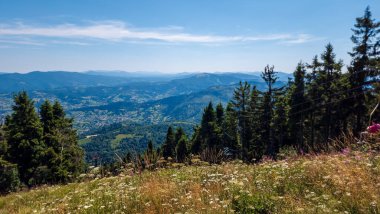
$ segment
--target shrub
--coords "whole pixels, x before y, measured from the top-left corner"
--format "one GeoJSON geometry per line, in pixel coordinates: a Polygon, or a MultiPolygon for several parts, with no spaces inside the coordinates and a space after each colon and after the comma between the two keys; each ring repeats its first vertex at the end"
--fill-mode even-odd
{"type": "Polygon", "coordinates": [[[0,160],[0,193],[3,194],[15,191],[19,188],[20,184],[20,183],[17,166],[16,164],[12,164],[8,162],[1,159],[0,160]]]}
{"type": "Polygon", "coordinates": [[[271,200],[270,198],[263,194],[257,195],[251,195],[244,193],[243,194],[239,194],[238,197],[235,197],[232,202],[232,206],[236,213],[253,214],[267,214],[272,213],[272,212],[274,208],[274,204],[271,200]]]}
{"type": "Polygon", "coordinates": [[[200,159],[203,161],[213,164],[217,164],[221,163],[224,159],[223,150],[217,149],[216,147],[210,148],[208,147],[202,151],[200,155],[200,159]]]}

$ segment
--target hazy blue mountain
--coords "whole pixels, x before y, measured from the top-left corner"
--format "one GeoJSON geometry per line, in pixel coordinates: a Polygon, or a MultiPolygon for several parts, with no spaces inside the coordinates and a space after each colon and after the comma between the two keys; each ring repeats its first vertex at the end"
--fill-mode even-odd
{"type": "Polygon", "coordinates": [[[16,92],[21,90],[25,90],[29,91],[34,90],[47,90],[59,88],[80,88],[94,86],[113,86],[123,84],[129,82],[127,78],[113,77],[98,76],[75,72],[65,72],[61,71],[47,72],[42,72],[37,71],[24,74],[16,73],[12,73],[0,74],[0,93],[9,92],[16,92]]]}
{"type": "Polygon", "coordinates": [[[174,79],[183,78],[194,74],[190,73],[174,73],[174,74],[158,72],[150,71],[151,72],[141,71],[132,72],[124,71],[88,71],[83,73],[85,73],[85,74],[102,76],[119,77],[127,78],[131,81],[136,82],[142,81],[143,82],[160,82],[169,81],[174,79]]]}
{"type": "MultiPolygon", "coordinates": [[[[122,71],[87,71],[86,74],[95,75],[105,76],[122,77],[128,78],[134,81],[167,81],[176,79],[197,78],[203,79],[209,76],[218,76],[222,78],[225,77],[231,77],[239,79],[253,79],[260,78],[261,72],[219,72],[201,72],[203,73],[195,72],[169,73],[164,73],[156,71],[138,71],[134,72],[122,71]]],[[[289,73],[282,72],[278,72],[279,80],[287,80],[287,78],[291,76],[289,73]]]]}
{"type": "MultiPolygon", "coordinates": [[[[245,73],[189,73],[167,74],[156,72],[136,72],[114,71],[91,71],[83,73],[77,72],[54,71],[48,72],[42,72],[36,71],[24,74],[16,73],[4,73],[0,74],[0,93],[6,93],[24,90],[30,91],[37,90],[47,90],[67,88],[74,89],[81,89],[91,87],[104,86],[102,87],[123,86],[127,90],[139,90],[144,87],[148,87],[147,91],[152,89],[159,93],[172,91],[168,95],[177,94],[183,94],[201,90],[211,86],[235,84],[243,80],[250,80],[261,81],[259,72],[245,73]]],[[[286,80],[289,74],[285,73],[279,73],[280,80],[286,80]]]]}

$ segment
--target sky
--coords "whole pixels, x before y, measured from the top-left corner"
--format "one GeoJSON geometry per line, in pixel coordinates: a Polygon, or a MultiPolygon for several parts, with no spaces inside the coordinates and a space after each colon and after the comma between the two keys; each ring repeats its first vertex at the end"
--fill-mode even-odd
{"type": "Polygon", "coordinates": [[[110,70],[139,71],[154,71],[167,73],[188,72],[214,72],[261,71],[267,64],[272,65],[279,71],[292,72],[299,61],[310,62],[313,57],[322,53],[326,44],[332,42],[338,59],[342,59],[346,65],[351,61],[347,52],[354,47],[350,39],[351,31],[357,17],[362,16],[366,7],[370,6],[374,18],[380,21],[380,0],[216,0],[48,0],[0,0],[0,72],[18,72],[62,70],[67,71],[110,70]]]}

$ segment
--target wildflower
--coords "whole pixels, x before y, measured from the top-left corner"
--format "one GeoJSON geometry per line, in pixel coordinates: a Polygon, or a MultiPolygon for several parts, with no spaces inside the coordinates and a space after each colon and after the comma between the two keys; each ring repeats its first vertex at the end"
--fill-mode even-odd
{"type": "Polygon", "coordinates": [[[328,176],[325,176],[322,178],[326,180],[330,178],[330,175],[326,175],[328,176]]]}
{"type": "Polygon", "coordinates": [[[91,205],[86,205],[82,208],[87,209],[91,207],[93,206],[91,205]]]}
{"type": "Polygon", "coordinates": [[[368,133],[373,134],[379,133],[380,131],[380,124],[375,124],[374,122],[371,126],[367,127],[367,129],[368,133]]]}

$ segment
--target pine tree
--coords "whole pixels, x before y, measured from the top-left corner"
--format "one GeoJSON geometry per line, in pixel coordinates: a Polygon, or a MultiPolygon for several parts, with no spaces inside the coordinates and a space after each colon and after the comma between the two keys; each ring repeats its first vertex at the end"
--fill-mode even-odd
{"type": "Polygon", "coordinates": [[[350,54],[352,58],[352,62],[348,69],[350,74],[351,96],[355,96],[351,100],[350,106],[352,107],[352,118],[355,120],[354,125],[354,131],[357,133],[363,129],[365,124],[365,116],[367,111],[367,107],[365,104],[366,98],[366,89],[365,85],[368,77],[375,75],[377,73],[371,65],[372,59],[376,58],[379,53],[377,50],[378,41],[376,41],[376,37],[379,32],[380,26],[380,22],[376,22],[376,20],[372,19],[372,15],[369,7],[367,7],[363,17],[356,18],[356,22],[352,30],[353,32],[351,39],[355,46],[350,54]]]}
{"type": "Polygon", "coordinates": [[[185,162],[188,155],[187,145],[187,141],[185,137],[183,135],[179,140],[177,145],[176,148],[176,156],[177,162],[182,163],[184,163],[185,162]]]}
{"type": "Polygon", "coordinates": [[[218,126],[219,127],[221,128],[224,121],[224,109],[222,104],[220,102],[216,107],[216,122],[218,126]]]}
{"type": "Polygon", "coordinates": [[[267,86],[267,91],[264,93],[262,105],[262,112],[263,112],[261,120],[263,130],[261,136],[262,142],[266,143],[266,153],[273,158],[275,158],[277,145],[275,143],[273,133],[273,112],[275,100],[277,93],[283,89],[281,88],[275,88],[275,84],[278,78],[274,70],[274,66],[271,67],[267,65],[261,75],[267,86]]]}
{"type": "Polygon", "coordinates": [[[7,161],[6,160],[7,151],[8,147],[5,138],[2,124],[0,124],[0,194],[5,194],[17,190],[20,184],[18,169],[16,164],[13,164],[7,161]]]}
{"type": "Polygon", "coordinates": [[[199,140],[201,143],[201,148],[202,150],[206,148],[220,147],[222,145],[221,140],[219,136],[220,131],[217,126],[215,110],[214,110],[212,102],[210,102],[208,106],[205,109],[202,117],[201,124],[199,132],[199,140]]]}
{"type": "Polygon", "coordinates": [[[20,175],[20,180],[26,184],[31,185],[34,183],[33,178],[37,169],[41,164],[43,157],[43,153],[46,148],[42,140],[42,127],[39,119],[34,107],[34,102],[30,99],[25,91],[24,91],[14,95],[14,104],[12,107],[13,113],[6,118],[5,124],[6,140],[9,147],[7,153],[8,153],[7,158],[10,162],[17,164],[20,175]]]}
{"type": "Polygon", "coordinates": [[[41,122],[43,126],[43,134],[51,134],[53,129],[54,129],[54,125],[53,120],[54,120],[53,116],[53,108],[51,104],[48,100],[46,100],[41,104],[40,108],[40,112],[41,122]]]}
{"type": "Polygon", "coordinates": [[[174,140],[175,142],[175,144],[176,146],[181,138],[185,138],[187,141],[187,137],[186,134],[183,129],[184,128],[180,127],[176,129],[174,140]]]}
{"type": "Polygon", "coordinates": [[[289,137],[288,136],[289,131],[288,130],[288,123],[287,106],[288,108],[286,97],[285,95],[282,95],[277,98],[276,104],[275,102],[274,118],[273,116],[274,125],[273,130],[274,128],[274,138],[276,147],[275,150],[277,151],[287,143],[289,137]]]}
{"type": "Polygon", "coordinates": [[[290,91],[291,94],[290,103],[289,117],[290,139],[295,146],[300,150],[306,151],[306,147],[304,144],[304,114],[305,116],[304,110],[306,106],[305,91],[305,84],[304,80],[306,71],[305,66],[301,61],[297,66],[297,67],[294,73],[294,83],[291,88],[290,91]]]}
{"type": "Polygon", "coordinates": [[[165,159],[166,159],[169,157],[175,158],[175,147],[176,145],[175,138],[173,130],[171,126],[170,125],[167,131],[166,138],[166,139],[163,145],[162,146],[162,154],[165,159]]]}
{"type": "Polygon", "coordinates": [[[54,183],[59,182],[67,182],[72,180],[82,172],[83,163],[83,150],[78,146],[76,131],[73,127],[73,120],[66,117],[64,110],[60,103],[56,100],[52,106],[49,101],[45,101],[40,108],[40,115],[43,128],[43,138],[47,147],[46,154],[46,161],[51,173],[49,181],[54,183]]]}
{"type": "Polygon", "coordinates": [[[237,115],[237,121],[238,127],[237,127],[239,139],[239,144],[241,145],[242,149],[241,153],[242,159],[246,161],[250,161],[248,155],[250,142],[251,132],[250,134],[249,118],[250,116],[248,112],[250,96],[251,96],[251,87],[249,83],[247,82],[243,82],[245,83],[240,82],[239,87],[235,89],[233,98],[232,103],[234,107],[234,109],[237,115]]]}
{"type": "Polygon", "coordinates": [[[202,150],[202,146],[203,140],[201,137],[200,131],[201,127],[198,125],[193,128],[194,132],[192,136],[191,143],[191,153],[194,154],[200,154],[202,150]]]}
{"type": "Polygon", "coordinates": [[[305,112],[306,118],[307,118],[305,126],[309,127],[306,138],[308,148],[314,149],[315,145],[317,128],[316,127],[316,122],[319,108],[317,108],[318,102],[322,92],[319,89],[320,84],[317,78],[320,72],[321,64],[318,59],[317,54],[313,59],[311,64],[306,65],[312,71],[305,75],[307,80],[305,88],[308,93],[305,93],[307,102],[307,109],[305,112]]]}
{"type": "Polygon", "coordinates": [[[335,96],[341,92],[342,92],[339,86],[339,82],[342,76],[341,71],[343,65],[342,60],[336,61],[335,54],[333,50],[333,47],[330,43],[326,45],[326,49],[321,55],[321,64],[322,68],[325,82],[323,84],[324,92],[322,98],[324,113],[322,116],[322,127],[324,127],[324,137],[323,141],[327,142],[330,138],[335,137],[339,134],[335,132],[340,128],[334,127],[339,124],[337,120],[340,118],[336,115],[340,110],[338,107],[340,103],[342,97],[335,96]]]}
{"type": "Polygon", "coordinates": [[[261,160],[262,157],[264,152],[264,146],[262,142],[261,141],[261,131],[260,116],[262,112],[260,108],[260,99],[261,99],[259,90],[257,90],[256,86],[253,86],[251,91],[250,100],[249,98],[248,114],[247,112],[248,118],[248,131],[250,136],[249,137],[249,144],[246,148],[242,148],[244,149],[243,153],[245,153],[246,158],[250,161],[252,160],[257,161],[261,160]]]}
{"type": "Polygon", "coordinates": [[[144,162],[147,168],[152,169],[153,169],[158,160],[158,153],[155,151],[154,150],[153,141],[151,140],[149,140],[147,146],[147,148],[144,155],[144,162]]]}
{"type": "Polygon", "coordinates": [[[223,147],[227,149],[229,154],[233,157],[237,157],[237,154],[238,156],[240,150],[240,146],[238,141],[237,122],[237,115],[233,108],[233,105],[230,101],[227,105],[225,112],[225,117],[224,122],[222,128],[222,141],[223,147]]]}

